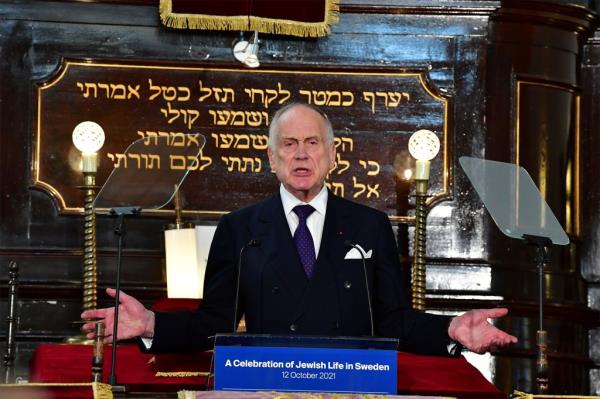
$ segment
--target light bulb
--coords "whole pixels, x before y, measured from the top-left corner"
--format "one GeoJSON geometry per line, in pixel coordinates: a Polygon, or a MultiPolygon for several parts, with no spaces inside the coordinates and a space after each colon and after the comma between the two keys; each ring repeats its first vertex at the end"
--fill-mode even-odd
{"type": "Polygon", "coordinates": [[[431,131],[423,129],[412,134],[409,140],[408,147],[410,154],[416,159],[415,172],[415,179],[417,182],[417,191],[421,193],[426,193],[426,184],[419,184],[419,181],[423,182],[429,180],[430,168],[430,160],[434,158],[438,154],[440,147],[440,142],[437,136],[431,131]]]}
{"type": "Polygon", "coordinates": [[[429,161],[437,155],[440,149],[440,142],[437,136],[431,131],[423,129],[412,134],[409,140],[408,147],[410,153],[415,159],[423,161],[429,161]]]}
{"type": "Polygon", "coordinates": [[[74,129],[72,135],[72,141],[76,148],[83,153],[94,153],[101,149],[105,140],[105,133],[100,125],[91,121],[85,121],[78,124],[74,129]]]}

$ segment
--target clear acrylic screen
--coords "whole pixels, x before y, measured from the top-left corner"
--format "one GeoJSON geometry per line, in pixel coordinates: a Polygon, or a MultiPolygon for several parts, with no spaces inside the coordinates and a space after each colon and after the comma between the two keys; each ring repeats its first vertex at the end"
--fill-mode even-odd
{"type": "Polygon", "coordinates": [[[468,157],[460,157],[459,162],[494,221],[500,230],[509,237],[522,239],[524,235],[529,235],[549,238],[555,245],[565,245],[569,243],[569,239],[550,208],[542,197],[537,187],[525,169],[513,164],[468,157]]]}
{"type": "Polygon", "coordinates": [[[190,170],[198,167],[198,157],[205,143],[205,137],[199,134],[183,134],[179,135],[165,135],[141,138],[131,143],[123,154],[115,154],[120,166],[114,169],[95,199],[94,204],[95,211],[109,210],[113,208],[128,207],[139,207],[143,209],[159,209],[170,202],[175,192],[175,187],[183,182],[190,170]]]}

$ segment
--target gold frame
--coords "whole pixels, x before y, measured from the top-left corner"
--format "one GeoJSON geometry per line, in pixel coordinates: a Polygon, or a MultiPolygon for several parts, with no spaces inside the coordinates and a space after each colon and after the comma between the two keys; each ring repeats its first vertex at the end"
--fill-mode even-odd
{"type": "MultiPolygon", "coordinates": [[[[580,124],[581,118],[581,94],[574,88],[569,86],[523,79],[516,79],[516,86],[515,123],[515,140],[514,144],[515,152],[515,164],[520,165],[520,138],[521,134],[520,130],[521,100],[521,87],[525,85],[545,87],[564,91],[573,94],[575,102],[575,110],[574,121],[575,127],[573,144],[575,148],[573,148],[573,179],[574,183],[573,192],[573,203],[571,206],[573,211],[572,215],[569,209],[566,210],[566,230],[578,238],[581,232],[580,191],[580,152],[581,128],[580,124]]],[[[540,187],[540,191],[544,197],[544,187],[540,187]]]]}
{"type": "MultiPolygon", "coordinates": [[[[144,64],[121,62],[96,62],[92,60],[85,61],[65,59],[51,78],[37,84],[37,107],[35,141],[35,151],[32,151],[32,188],[38,189],[47,193],[54,199],[61,213],[70,214],[83,214],[83,207],[68,207],[61,193],[54,187],[40,178],[41,167],[40,158],[40,151],[43,139],[41,131],[42,103],[43,92],[58,84],[65,76],[71,67],[108,68],[197,71],[211,71],[245,73],[276,74],[295,74],[300,73],[309,75],[374,76],[389,76],[414,77],[426,93],[435,100],[441,102],[443,106],[443,141],[442,146],[444,153],[443,157],[442,190],[433,194],[427,199],[426,204],[429,208],[433,204],[449,198],[451,189],[452,165],[448,164],[451,157],[449,116],[450,98],[444,96],[434,88],[427,76],[427,72],[423,70],[400,69],[399,71],[381,70],[373,68],[360,71],[335,70],[331,67],[324,66],[317,70],[265,69],[256,70],[225,67],[197,67],[174,65],[144,64]]],[[[223,215],[230,211],[220,211],[188,210],[183,213],[188,216],[197,215],[223,215]]],[[[389,216],[391,221],[395,222],[413,224],[415,216],[389,216]]],[[[144,210],[144,214],[162,215],[167,216],[173,215],[174,210],[144,210]]]]}

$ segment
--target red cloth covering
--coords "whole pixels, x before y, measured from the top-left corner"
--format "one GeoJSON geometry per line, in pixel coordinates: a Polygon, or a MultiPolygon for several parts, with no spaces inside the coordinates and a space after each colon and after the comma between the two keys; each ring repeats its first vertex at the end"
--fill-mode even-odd
{"type": "MultiPolygon", "coordinates": [[[[55,398],[66,399],[84,399],[105,398],[111,394],[111,388],[108,384],[101,388],[108,392],[98,392],[94,396],[94,385],[98,384],[86,383],[88,384],[16,384],[0,385],[0,398],[5,399],[51,399],[55,398]]],[[[97,392],[99,387],[97,385],[97,392]]]]}
{"type": "MultiPolygon", "coordinates": [[[[132,391],[166,391],[173,392],[183,389],[204,390],[206,383],[206,376],[164,377],[156,376],[158,372],[166,373],[183,372],[208,372],[212,352],[177,355],[163,355],[159,357],[149,354],[142,353],[136,345],[118,345],[117,350],[117,358],[116,371],[117,383],[128,386],[132,391]]],[[[84,345],[54,344],[41,344],[36,349],[30,365],[30,381],[44,383],[56,382],[60,383],[91,382],[92,346],[84,345]]],[[[111,366],[111,346],[106,344],[104,354],[103,382],[107,382],[110,374],[111,366]]]]}
{"type": "Polygon", "coordinates": [[[488,399],[501,398],[506,399],[506,396],[482,376],[482,374],[463,357],[454,358],[423,356],[406,353],[398,353],[398,389],[399,393],[427,395],[455,396],[462,399],[488,399]]]}
{"type": "Polygon", "coordinates": [[[202,299],[182,298],[161,298],[152,305],[151,309],[154,311],[192,311],[198,308],[198,306],[202,303],[202,299]]]}
{"type": "MultiPolygon", "coordinates": [[[[506,399],[506,396],[484,378],[464,357],[450,358],[422,356],[405,353],[398,353],[398,389],[401,394],[454,396],[460,399],[506,399]]],[[[195,390],[204,390],[206,386],[206,376],[170,377],[157,377],[156,372],[170,373],[179,372],[206,372],[210,370],[212,352],[164,355],[152,355],[141,353],[136,345],[122,345],[117,348],[117,383],[126,385],[133,391],[147,391],[151,392],[166,391],[174,392],[182,389],[195,390]]],[[[43,344],[36,349],[31,363],[30,382],[89,382],[91,378],[92,347],[83,345],[43,344]]],[[[107,382],[110,372],[110,356],[111,346],[105,346],[103,382],[107,382]]]]}

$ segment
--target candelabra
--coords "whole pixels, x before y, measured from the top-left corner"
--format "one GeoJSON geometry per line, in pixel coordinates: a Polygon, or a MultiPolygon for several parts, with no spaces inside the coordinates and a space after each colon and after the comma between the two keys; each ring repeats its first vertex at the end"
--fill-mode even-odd
{"type": "Polygon", "coordinates": [[[412,302],[413,308],[421,310],[425,309],[426,276],[426,264],[425,260],[426,250],[426,225],[427,209],[426,205],[430,166],[430,161],[438,154],[440,147],[440,141],[434,133],[428,130],[419,130],[410,137],[408,146],[411,156],[416,159],[415,181],[416,185],[415,190],[415,221],[414,248],[412,270],[412,302]]]}
{"type": "Polygon", "coordinates": [[[8,315],[6,319],[7,325],[6,352],[4,356],[4,384],[14,383],[15,344],[15,338],[18,321],[17,309],[18,273],[18,264],[14,261],[9,261],[8,302],[8,315]]]}
{"type": "MultiPolygon", "coordinates": [[[[77,125],[73,131],[72,136],[72,140],[75,147],[82,153],[82,163],[81,168],[83,175],[83,185],[77,187],[83,190],[84,194],[84,240],[83,273],[82,277],[83,285],[83,302],[82,307],[84,311],[97,308],[97,274],[96,251],[96,222],[93,204],[98,187],[96,184],[96,175],[98,167],[98,159],[97,152],[104,145],[105,135],[103,129],[96,122],[86,121],[77,125]]],[[[81,337],[76,337],[67,341],[79,342],[81,337]]]]}

